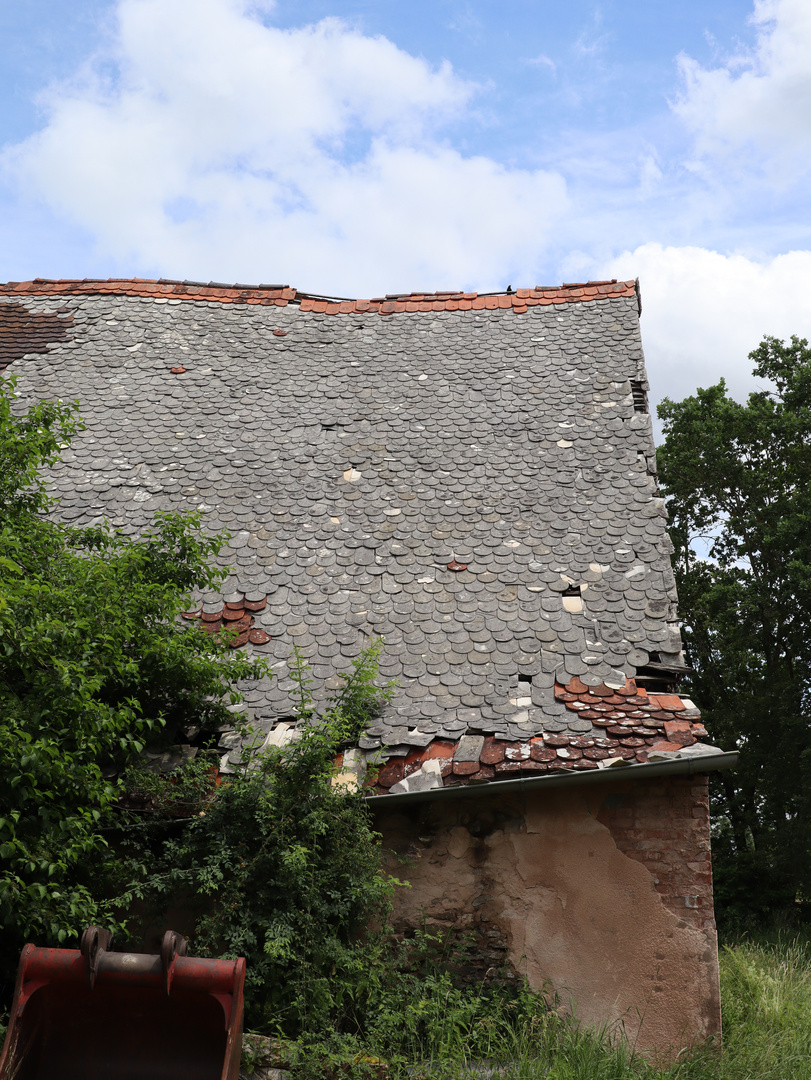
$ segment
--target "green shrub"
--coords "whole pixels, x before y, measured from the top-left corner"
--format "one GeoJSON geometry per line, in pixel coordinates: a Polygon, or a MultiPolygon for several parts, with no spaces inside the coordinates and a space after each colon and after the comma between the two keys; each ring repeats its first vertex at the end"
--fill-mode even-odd
{"type": "Polygon", "coordinates": [[[153,823],[146,823],[129,838],[136,878],[142,873],[145,881],[120,897],[124,906],[137,898],[168,907],[180,896],[196,918],[191,943],[196,953],[231,957],[244,956],[248,960],[246,995],[248,1023],[258,1030],[292,1035],[357,1025],[353,1019],[377,975],[368,958],[381,946],[367,925],[384,922],[393,883],[381,870],[380,843],[361,791],[333,786],[338,748],[355,739],[392,688],[375,685],[382,642],[374,641],[355,662],[340,691],[321,714],[316,716],[304,662],[297,654],[291,669],[299,689],[297,741],[248,756],[246,769],[227,778],[207,807],[190,820],[179,835],[160,840],[153,823]]]}

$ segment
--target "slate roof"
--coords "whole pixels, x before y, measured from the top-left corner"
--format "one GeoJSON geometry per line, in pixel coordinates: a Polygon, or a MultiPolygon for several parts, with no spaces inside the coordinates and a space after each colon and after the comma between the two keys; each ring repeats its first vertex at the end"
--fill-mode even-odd
{"type": "MultiPolygon", "coordinates": [[[[683,709],[658,705],[655,694],[671,691],[682,662],[665,507],[658,493],[639,319],[639,294],[634,282],[587,283],[488,296],[458,293],[418,294],[342,302],[308,296],[286,286],[235,286],[182,282],[39,280],[0,286],[0,365],[12,363],[22,401],[47,396],[78,399],[86,426],[52,474],[62,519],[84,523],[105,519],[129,531],[143,530],[157,509],[201,509],[207,529],[233,533],[223,557],[233,570],[223,595],[207,594],[189,614],[214,631],[236,625],[241,646],[269,657],[277,677],[246,687],[246,704],[264,734],[293,714],[286,665],[295,644],[312,666],[316,696],[325,696],[371,635],[386,639],[381,673],[401,684],[391,705],[360,745],[403,761],[403,778],[467,736],[489,737],[488,747],[550,743],[556,767],[591,768],[604,747],[588,740],[642,739],[622,749],[645,755],[683,709]],[[599,700],[613,697],[613,725],[604,724],[599,700]]],[[[689,727],[699,716],[688,704],[689,727]]]]}

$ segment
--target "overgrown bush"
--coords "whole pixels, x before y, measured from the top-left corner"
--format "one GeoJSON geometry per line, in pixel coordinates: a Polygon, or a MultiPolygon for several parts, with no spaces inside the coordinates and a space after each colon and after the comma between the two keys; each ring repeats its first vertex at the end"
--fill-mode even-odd
{"type": "Polygon", "coordinates": [[[469,950],[476,948],[473,941],[461,936],[448,937],[422,928],[414,937],[390,946],[386,959],[388,977],[380,980],[367,1014],[364,1035],[368,1046],[395,1064],[430,1063],[433,1074],[462,1062],[515,1059],[521,1039],[537,1034],[549,1022],[550,1010],[546,998],[522,982],[514,983],[503,978],[503,972],[492,971],[481,981],[461,980],[457,972],[467,966],[469,950]]]}
{"type": "Polygon", "coordinates": [[[310,693],[306,665],[297,654],[291,670],[298,687],[298,738],[287,745],[247,755],[247,768],[227,778],[208,805],[191,819],[179,835],[160,840],[148,822],[129,835],[133,877],[142,882],[121,898],[128,905],[135,897],[166,908],[183,896],[193,919],[192,946],[196,953],[247,958],[247,1022],[257,1030],[295,1035],[332,1028],[353,1028],[380,971],[371,958],[382,945],[369,924],[384,924],[393,882],[381,870],[380,842],[361,792],[334,785],[335,759],[341,747],[355,739],[392,689],[375,685],[382,643],[374,640],[355,662],[340,691],[318,715],[310,693]]]}

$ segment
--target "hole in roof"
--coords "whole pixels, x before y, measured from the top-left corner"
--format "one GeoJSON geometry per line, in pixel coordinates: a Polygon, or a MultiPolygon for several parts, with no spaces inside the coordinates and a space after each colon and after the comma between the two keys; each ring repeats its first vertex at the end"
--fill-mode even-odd
{"type": "Polygon", "coordinates": [[[636,684],[654,693],[677,693],[679,688],[679,681],[683,675],[689,673],[689,669],[680,665],[674,666],[663,662],[660,652],[650,652],[647,664],[636,669],[636,684]]]}
{"type": "Polygon", "coordinates": [[[570,585],[563,591],[562,596],[577,597],[581,596],[581,587],[578,583],[577,585],[570,585]]]}
{"type": "Polygon", "coordinates": [[[644,387],[643,383],[639,380],[630,380],[634,406],[634,410],[638,412],[645,413],[649,412],[647,392],[644,387]]]}
{"type": "Polygon", "coordinates": [[[520,708],[527,708],[532,705],[531,691],[532,677],[529,675],[518,673],[517,683],[510,696],[510,704],[520,708]]]}

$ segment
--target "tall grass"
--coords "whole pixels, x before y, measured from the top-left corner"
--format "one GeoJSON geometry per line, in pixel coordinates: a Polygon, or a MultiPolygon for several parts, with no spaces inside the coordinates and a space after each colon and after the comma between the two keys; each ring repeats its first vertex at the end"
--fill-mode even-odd
{"type": "MultiPolygon", "coordinates": [[[[431,1016],[430,1023],[409,1023],[406,1009],[399,1015],[400,1051],[391,1057],[412,1062],[410,1069],[392,1069],[393,1074],[442,1078],[481,1076],[482,1061],[494,1075],[509,1080],[734,1080],[811,1080],[811,942],[798,940],[747,941],[722,949],[720,959],[724,1049],[708,1045],[680,1055],[671,1065],[658,1067],[616,1036],[616,1032],[585,1030],[546,1006],[541,996],[524,991],[509,1000],[480,992],[463,993],[437,975],[431,988],[422,983],[421,1008],[431,1016]]],[[[418,1008],[412,995],[409,1008],[418,1008]]]]}
{"type": "Polygon", "coordinates": [[[721,1080],[802,1080],[811,1076],[811,942],[797,938],[793,941],[747,942],[721,950],[721,980],[724,1050],[717,1072],[713,1074],[721,1080]]]}

